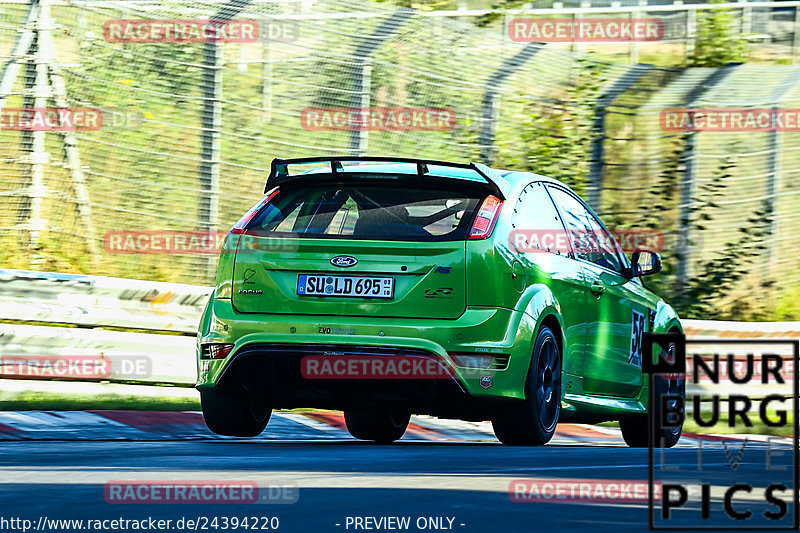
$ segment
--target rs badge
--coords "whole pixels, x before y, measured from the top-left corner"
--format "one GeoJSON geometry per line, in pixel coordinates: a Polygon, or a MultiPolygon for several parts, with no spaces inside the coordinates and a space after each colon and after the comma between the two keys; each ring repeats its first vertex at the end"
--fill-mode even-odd
{"type": "Polygon", "coordinates": [[[481,387],[485,389],[488,389],[492,384],[492,376],[488,375],[481,375],[479,381],[481,387]]]}

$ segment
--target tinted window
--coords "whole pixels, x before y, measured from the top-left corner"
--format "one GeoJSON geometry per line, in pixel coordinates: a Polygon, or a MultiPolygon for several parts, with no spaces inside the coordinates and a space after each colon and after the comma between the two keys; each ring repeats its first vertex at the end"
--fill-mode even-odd
{"type": "Polygon", "coordinates": [[[578,200],[574,196],[559,188],[550,186],[548,188],[560,210],[567,226],[572,234],[571,238],[575,255],[579,258],[609,269],[619,272],[623,272],[623,265],[618,252],[618,245],[593,214],[578,200]]]}
{"type": "Polygon", "coordinates": [[[569,240],[566,234],[560,217],[542,183],[531,183],[521,191],[512,219],[513,228],[510,241],[519,252],[549,252],[561,255],[569,255],[570,251],[569,240]]]}
{"type": "Polygon", "coordinates": [[[468,196],[460,192],[413,189],[389,186],[360,186],[351,188],[284,188],[248,225],[248,232],[263,235],[306,237],[321,237],[392,240],[465,240],[469,225],[481,198],[468,196]]]}

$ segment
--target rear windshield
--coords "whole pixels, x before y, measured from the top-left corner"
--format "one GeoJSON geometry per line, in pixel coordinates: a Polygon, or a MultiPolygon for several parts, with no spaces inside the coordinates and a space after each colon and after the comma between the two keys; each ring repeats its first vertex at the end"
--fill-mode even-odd
{"type": "Polygon", "coordinates": [[[388,240],[464,240],[476,209],[482,197],[469,197],[467,193],[432,189],[428,190],[391,186],[360,186],[356,188],[298,188],[284,189],[248,224],[247,231],[258,235],[388,240]]]}

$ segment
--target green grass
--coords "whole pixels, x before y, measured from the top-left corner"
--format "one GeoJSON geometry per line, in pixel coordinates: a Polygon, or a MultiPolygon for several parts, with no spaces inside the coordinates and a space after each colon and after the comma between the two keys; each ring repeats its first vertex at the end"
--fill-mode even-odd
{"type": "MultiPolygon", "coordinates": [[[[106,410],[157,411],[201,411],[200,399],[129,395],[121,394],[69,394],[34,391],[24,391],[19,393],[9,392],[0,392],[0,411],[29,411],[38,410],[61,411],[106,410]]],[[[279,412],[300,413],[328,411],[323,409],[301,408],[281,410],[279,412]]]]}
{"type": "MultiPolygon", "coordinates": [[[[201,411],[200,400],[188,398],[154,397],[118,394],[71,394],[25,391],[18,393],[0,393],[0,411],[26,411],[39,410],[62,411],[108,410],[163,411],[201,411]]],[[[793,419],[789,414],[786,426],[776,427],[767,426],[756,416],[751,417],[754,426],[748,428],[739,424],[733,428],[728,427],[727,418],[721,415],[719,423],[709,429],[695,424],[691,416],[687,418],[684,425],[684,433],[707,434],[752,434],[782,436],[792,436],[793,419]]],[[[315,412],[322,411],[318,409],[298,408],[280,411],[294,413],[315,412]]],[[[618,421],[610,421],[596,424],[605,427],[619,427],[618,421]]]]}
{"type": "MultiPolygon", "coordinates": [[[[173,330],[163,330],[136,328],[112,326],[92,326],[91,329],[123,332],[132,333],[138,333],[157,334],[179,336],[188,336],[195,337],[197,333],[191,333],[173,330]]],[[[44,326],[48,327],[71,328],[80,328],[84,326],[78,324],[46,321],[23,320],[9,319],[0,319],[0,324],[23,325],[44,326]]]]}
{"type": "MultiPolygon", "coordinates": [[[[753,424],[752,427],[745,427],[738,419],[735,427],[729,427],[727,421],[727,417],[720,416],[720,422],[711,427],[704,427],[697,425],[691,417],[688,417],[684,424],[684,432],[688,433],[705,434],[753,434],[779,436],[792,436],[793,432],[793,418],[790,413],[787,416],[787,425],[776,427],[765,425],[756,414],[751,414],[750,419],[753,424]]],[[[770,414],[772,419],[774,414],[770,414]]]]}
{"type": "Polygon", "coordinates": [[[18,393],[3,393],[0,397],[0,410],[7,411],[49,410],[62,411],[95,410],[126,410],[149,411],[197,411],[201,409],[199,400],[188,398],[154,397],[145,397],[133,395],[117,394],[73,394],[67,395],[60,393],[25,391],[18,393]]]}
{"type": "MultiPolygon", "coordinates": [[[[768,426],[762,422],[756,413],[751,413],[750,417],[753,427],[746,427],[742,425],[740,420],[737,420],[737,426],[732,428],[727,425],[728,419],[721,414],[719,423],[711,427],[703,427],[696,424],[691,416],[687,417],[683,429],[684,433],[705,434],[751,434],[781,436],[792,436],[793,430],[793,418],[791,414],[787,414],[787,423],[785,426],[777,427],[768,426]]],[[[596,424],[605,427],[619,427],[619,421],[609,421],[596,424]]],[[[771,412],[769,417],[774,418],[774,412],[771,412]]]]}

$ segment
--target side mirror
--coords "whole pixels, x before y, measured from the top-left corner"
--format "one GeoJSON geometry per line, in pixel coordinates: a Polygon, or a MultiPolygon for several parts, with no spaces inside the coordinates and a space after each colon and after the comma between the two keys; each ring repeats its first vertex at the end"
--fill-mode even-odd
{"type": "Polygon", "coordinates": [[[632,266],[632,275],[635,277],[654,274],[660,272],[662,268],[662,262],[659,254],[653,251],[642,249],[636,249],[632,254],[631,260],[632,266]]]}

